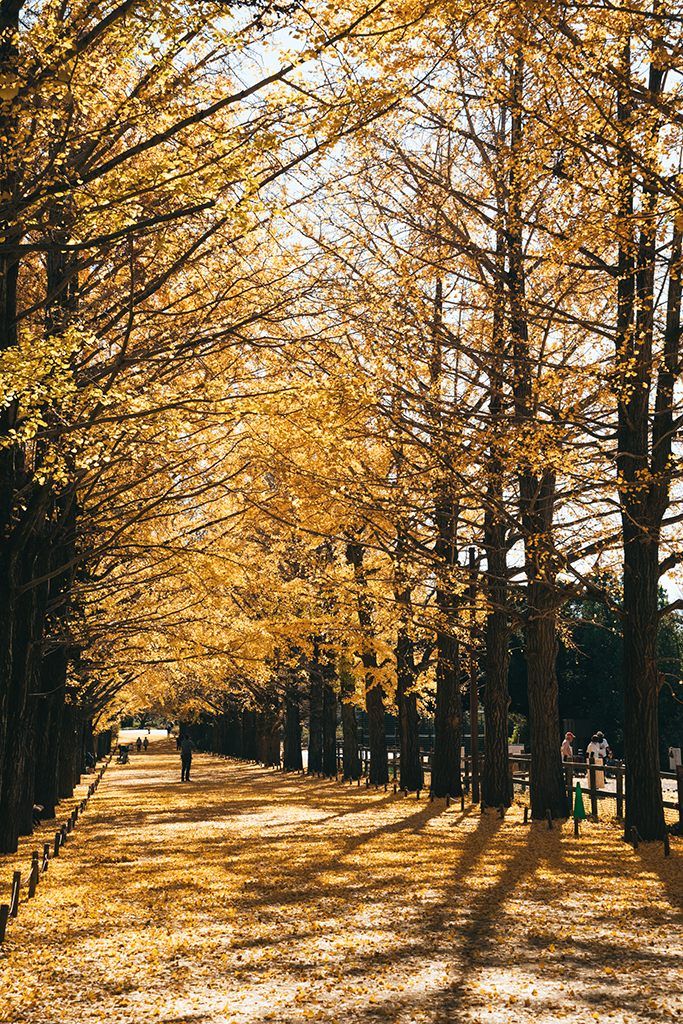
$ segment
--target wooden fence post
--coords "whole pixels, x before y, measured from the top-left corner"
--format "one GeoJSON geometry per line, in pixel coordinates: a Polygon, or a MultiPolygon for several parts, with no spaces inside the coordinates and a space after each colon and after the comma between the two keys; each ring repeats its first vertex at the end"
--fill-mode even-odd
{"type": "Polygon", "coordinates": [[[616,767],[616,815],[618,819],[622,819],[624,815],[624,779],[625,771],[622,761],[618,761],[616,767]]]}
{"type": "Polygon", "coordinates": [[[676,768],[679,820],[680,832],[683,833],[683,765],[677,765],[676,768]]]}
{"type": "Polygon", "coordinates": [[[592,753],[590,756],[589,773],[589,785],[591,801],[591,813],[596,819],[598,816],[598,802],[596,784],[596,776],[595,757],[592,753]]]}
{"type": "Polygon", "coordinates": [[[571,761],[565,762],[565,772],[567,793],[569,808],[569,815],[571,816],[573,812],[573,798],[574,794],[573,789],[573,765],[571,761]]]}
{"type": "Polygon", "coordinates": [[[13,879],[9,909],[9,913],[13,918],[17,918],[18,908],[19,894],[21,883],[21,872],[16,870],[13,874],[13,879]]]}
{"type": "Polygon", "coordinates": [[[61,843],[61,831],[57,831],[55,834],[54,840],[53,857],[59,857],[59,850],[61,843]]]}
{"type": "Polygon", "coordinates": [[[39,853],[36,849],[32,854],[32,862],[30,872],[28,895],[29,900],[35,896],[36,888],[39,882],[39,853]]]}
{"type": "Polygon", "coordinates": [[[45,872],[48,870],[49,861],[50,845],[49,843],[45,843],[43,848],[43,852],[42,871],[45,872]]]}
{"type": "Polygon", "coordinates": [[[4,942],[7,922],[9,914],[9,904],[0,905],[0,943],[4,942]]]}

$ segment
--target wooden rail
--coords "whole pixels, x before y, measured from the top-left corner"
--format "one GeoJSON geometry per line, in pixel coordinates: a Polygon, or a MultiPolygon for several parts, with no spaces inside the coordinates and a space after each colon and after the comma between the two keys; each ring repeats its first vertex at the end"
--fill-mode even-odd
{"type": "MultiPolygon", "coordinates": [[[[600,800],[611,799],[616,801],[617,818],[623,818],[625,802],[627,798],[627,770],[623,762],[619,761],[604,765],[576,762],[563,762],[570,812],[573,808],[575,782],[585,779],[587,783],[585,793],[590,798],[592,815],[597,818],[600,800]],[[616,780],[615,792],[597,784],[601,773],[616,780]]],[[[530,787],[532,756],[525,754],[508,754],[508,761],[513,787],[519,787],[523,792],[530,787]]],[[[681,835],[683,832],[683,766],[679,766],[676,773],[660,772],[661,779],[677,780],[677,800],[663,800],[663,807],[678,810],[681,835]]],[[[400,761],[400,747],[387,747],[388,776],[396,793],[400,761]]],[[[359,745],[360,777],[357,781],[360,787],[362,779],[368,787],[370,774],[370,748],[366,745],[359,745]]],[[[463,790],[469,792],[471,788],[471,755],[464,755],[461,760],[463,790]]],[[[343,776],[343,742],[336,741],[336,773],[331,778],[343,776]]],[[[423,771],[431,773],[433,750],[421,749],[420,755],[423,771]]],[[[211,752],[216,756],[244,763],[254,763],[255,759],[238,757],[220,752],[211,752]]],[[[479,753],[480,769],[484,759],[484,755],[479,753]]],[[[301,773],[311,776],[310,770],[304,768],[301,773]]],[[[425,784],[425,790],[431,795],[429,785],[425,784]]],[[[280,768],[282,764],[270,766],[280,768]]],[[[312,773],[320,777],[322,773],[312,773]]]]}

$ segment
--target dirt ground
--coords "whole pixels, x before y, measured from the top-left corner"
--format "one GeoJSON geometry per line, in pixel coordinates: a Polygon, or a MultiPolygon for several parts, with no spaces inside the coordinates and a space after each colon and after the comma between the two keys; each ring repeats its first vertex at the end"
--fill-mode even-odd
{"type": "MultiPolygon", "coordinates": [[[[660,1021],[683,1015],[683,839],[673,838],[668,859],[661,844],[641,845],[637,852],[623,842],[617,821],[586,822],[576,840],[572,822],[524,824],[521,802],[502,821],[496,812],[425,800],[278,772],[196,754],[191,783],[181,783],[176,744],[163,738],[123,767],[112,762],[63,854],[51,864],[34,900],[23,898],[0,951],[0,1021],[58,1024],[152,1020],[172,1024],[250,1024],[257,1021],[297,1022],[309,1019],[360,1024],[419,1021],[525,1022],[660,1021]]],[[[19,855],[0,858],[0,902],[7,902],[13,868],[27,869],[31,852],[54,834],[54,821],[21,843],[19,855]]]]}

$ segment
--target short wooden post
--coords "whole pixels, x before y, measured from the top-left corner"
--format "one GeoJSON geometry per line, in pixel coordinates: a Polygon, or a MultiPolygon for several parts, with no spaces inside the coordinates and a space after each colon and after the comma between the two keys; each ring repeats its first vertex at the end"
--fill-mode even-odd
{"type": "Polygon", "coordinates": [[[34,898],[39,879],[39,853],[36,849],[32,854],[32,861],[29,880],[28,898],[30,899],[34,898]]]}
{"type": "Polygon", "coordinates": [[[551,809],[547,809],[546,812],[546,817],[548,824],[548,828],[551,829],[553,828],[552,814],[551,809]]]}
{"type": "Polygon", "coordinates": [[[573,763],[569,761],[565,763],[565,769],[567,793],[569,808],[569,815],[573,814],[573,799],[574,795],[573,786],[573,763]]]}
{"type": "Polygon", "coordinates": [[[528,806],[524,806],[524,824],[526,825],[528,822],[528,806]]]}
{"type": "Polygon", "coordinates": [[[678,805],[680,833],[683,833],[683,765],[676,765],[678,805]]]}
{"type": "Polygon", "coordinates": [[[9,909],[9,913],[11,917],[16,918],[18,911],[19,894],[21,883],[21,872],[16,870],[13,874],[12,888],[9,909]]]}
{"type": "Polygon", "coordinates": [[[73,825],[73,819],[70,817],[67,821],[64,827],[66,829],[66,833],[68,834],[72,831],[73,825]]]}
{"type": "Polygon", "coordinates": [[[448,808],[450,805],[450,795],[448,792],[446,795],[446,807],[448,808]]]}
{"type": "Polygon", "coordinates": [[[631,839],[633,846],[634,850],[638,850],[639,846],[639,837],[637,829],[635,826],[631,826],[631,839]]]}
{"type": "Polygon", "coordinates": [[[502,802],[499,806],[499,815],[501,819],[505,819],[505,806],[502,802]]]}
{"type": "Polygon", "coordinates": [[[580,833],[579,832],[579,819],[574,819],[574,836],[578,838],[580,833]]]}
{"type": "Polygon", "coordinates": [[[433,790],[431,790],[429,796],[430,802],[434,802],[434,794],[433,790]]]}
{"type": "MultiPolygon", "coordinates": [[[[618,819],[622,819],[624,814],[624,769],[622,761],[618,761],[616,767],[616,815],[618,819]]],[[[680,793],[680,784],[679,782],[679,795],[680,793]]],[[[680,794],[679,796],[679,805],[680,803],[680,794]]]]}
{"type": "Polygon", "coordinates": [[[596,783],[596,775],[595,758],[593,754],[590,755],[589,776],[589,785],[591,801],[591,812],[594,817],[598,818],[598,803],[596,783]]]}
{"type": "Polygon", "coordinates": [[[416,800],[419,800],[420,798],[420,792],[419,788],[416,792],[416,800]]]}
{"type": "Polygon", "coordinates": [[[397,790],[397,785],[395,781],[393,784],[393,791],[394,795],[396,794],[397,790]]]}
{"type": "Polygon", "coordinates": [[[670,854],[670,842],[668,830],[664,834],[664,855],[668,857],[670,854]]]}
{"type": "Polygon", "coordinates": [[[60,832],[60,845],[65,845],[67,840],[67,828],[66,824],[62,824],[60,832]]]}
{"type": "Polygon", "coordinates": [[[55,834],[54,840],[53,857],[59,857],[59,851],[61,843],[61,831],[57,831],[55,834]]]}
{"type": "Polygon", "coordinates": [[[4,941],[9,913],[9,904],[4,904],[0,906],[0,944],[4,941]]]}
{"type": "Polygon", "coordinates": [[[45,842],[43,849],[43,853],[42,872],[46,872],[48,870],[50,850],[50,844],[45,842]]]}

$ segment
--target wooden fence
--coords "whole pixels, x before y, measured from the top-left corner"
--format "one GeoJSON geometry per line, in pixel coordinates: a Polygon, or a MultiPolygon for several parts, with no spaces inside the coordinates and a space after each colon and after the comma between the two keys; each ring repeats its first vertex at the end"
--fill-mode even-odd
{"type": "MultiPolygon", "coordinates": [[[[590,800],[591,813],[596,819],[599,815],[599,800],[610,799],[616,801],[616,817],[623,818],[627,795],[627,770],[623,762],[617,761],[607,765],[591,763],[563,762],[570,812],[572,812],[576,781],[580,782],[590,800]],[[604,782],[608,779],[615,781],[615,789],[606,788],[604,782]]],[[[508,758],[513,785],[523,792],[530,787],[531,755],[510,754],[508,758]]],[[[677,800],[663,799],[664,808],[677,809],[683,832],[683,767],[679,767],[676,773],[660,772],[661,780],[675,780],[677,800]]],[[[393,782],[397,780],[400,767],[400,750],[396,747],[388,747],[388,759],[389,775],[393,782]]],[[[471,784],[472,762],[471,755],[465,755],[461,761],[464,788],[469,791],[471,784]]],[[[369,777],[370,767],[370,748],[362,745],[359,750],[362,777],[369,777]]],[[[422,767],[425,771],[431,772],[432,750],[421,750],[422,767]]],[[[343,744],[337,743],[337,773],[343,772],[343,744]]],[[[480,755],[480,775],[484,758],[480,755]]]]}
{"type": "Polygon", "coordinates": [[[85,810],[91,797],[96,791],[106,769],[111,761],[112,754],[107,761],[97,772],[94,780],[89,786],[86,795],[74,809],[69,817],[54,834],[54,842],[44,842],[42,856],[38,850],[33,851],[31,864],[24,876],[20,870],[14,870],[9,904],[0,904],[0,943],[4,942],[8,923],[18,917],[20,891],[23,887],[28,889],[27,898],[31,899],[35,896],[42,875],[47,873],[50,859],[60,855],[60,850],[65,846],[81,815],[85,810]]]}

